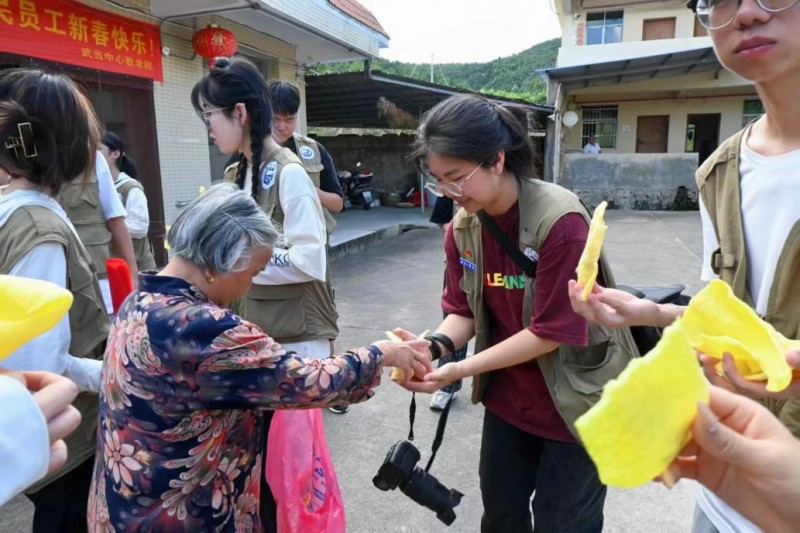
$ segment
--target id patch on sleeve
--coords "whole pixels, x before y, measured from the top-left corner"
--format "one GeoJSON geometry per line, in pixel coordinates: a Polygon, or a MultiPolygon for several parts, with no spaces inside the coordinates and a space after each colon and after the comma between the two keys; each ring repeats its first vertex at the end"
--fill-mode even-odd
{"type": "Polygon", "coordinates": [[[261,175],[261,184],[263,189],[269,189],[274,185],[276,172],[278,163],[276,161],[272,161],[265,166],[262,170],[261,175]]]}
{"type": "Polygon", "coordinates": [[[314,153],[312,149],[310,147],[306,146],[301,146],[299,149],[299,153],[302,158],[307,159],[313,159],[314,157],[314,153]]]}
{"type": "Polygon", "coordinates": [[[477,271],[477,265],[463,257],[459,259],[459,263],[465,268],[472,271],[477,271]]]}

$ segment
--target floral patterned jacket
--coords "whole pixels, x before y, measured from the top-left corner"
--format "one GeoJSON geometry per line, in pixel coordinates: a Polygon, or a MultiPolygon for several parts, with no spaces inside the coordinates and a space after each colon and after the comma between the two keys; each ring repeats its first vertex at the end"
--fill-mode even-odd
{"type": "Polygon", "coordinates": [[[283,349],[262,331],[231,312],[210,302],[198,289],[177,278],[142,273],[138,290],[127,299],[114,322],[109,338],[101,380],[97,453],[88,512],[90,531],[243,532],[260,531],[259,498],[264,449],[262,409],[313,407],[359,402],[369,398],[379,383],[383,365],[382,353],[372,345],[323,360],[305,360],[283,349]]]}

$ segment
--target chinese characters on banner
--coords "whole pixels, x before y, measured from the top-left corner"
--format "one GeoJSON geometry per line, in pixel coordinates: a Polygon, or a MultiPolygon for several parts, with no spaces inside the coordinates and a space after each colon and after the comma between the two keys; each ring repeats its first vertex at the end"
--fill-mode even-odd
{"type": "Polygon", "coordinates": [[[67,0],[0,0],[0,51],[62,63],[117,73],[163,81],[160,36],[156,25],[122,17],[67,0]]]}

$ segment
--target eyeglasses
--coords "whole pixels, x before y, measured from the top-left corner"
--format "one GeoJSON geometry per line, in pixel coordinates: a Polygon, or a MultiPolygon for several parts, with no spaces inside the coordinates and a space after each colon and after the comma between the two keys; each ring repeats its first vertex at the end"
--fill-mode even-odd
{"type": "MultiPolygon", "coordinates": [[[[728,25],[734,20],[743,0],[690,0],[688,4],[690,8],[694,10],[698,20],[702,26],[709,30],[716,30],[724,27],[728,25]]],[[[787,10],[797,4],[799,0],[755,0],[761,9],[770,13],[778,13],[787,10]]]]}
{"type": "Polygon", "coordinates": [[[216,112],[228,110],[233,108],[235,106],[229,106],[222,108],[217,108],[209,109],[198,112],[198,115],[208,129],[210,126],[210,116],[216,112]]]}
{"type": "Polygon", "coordinates": [[[463,187],[466,183],[482,165],[479,163],[467,176],[453,182],[445,183],[441,183],[433,177],[429,176],[424,186],[425,189],[438,197],[448,196],[457,198],[462,196],[463,192],[463,187]]]}

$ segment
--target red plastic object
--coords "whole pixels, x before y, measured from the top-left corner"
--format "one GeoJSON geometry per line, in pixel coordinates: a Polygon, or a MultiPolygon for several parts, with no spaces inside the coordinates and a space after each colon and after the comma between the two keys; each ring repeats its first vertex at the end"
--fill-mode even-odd
{"type": "Polygon", "coordinates": [[[116,314],[124,301],[133,289],[130,269],[125,261],[119,258],[111,258],[107,260],[107,269],[113,308],[113,313],[116,314]]]}
{"type": "Polygon", "coordinates": [[[419,192],[421,191],[415,191],[413,195],[413,201],[412,199],[413,204],[416,208],[421,206],[421,202],[425,201],[425,207],[428,207],[427,202],[427,195],[424,195],[419,192]]]}

